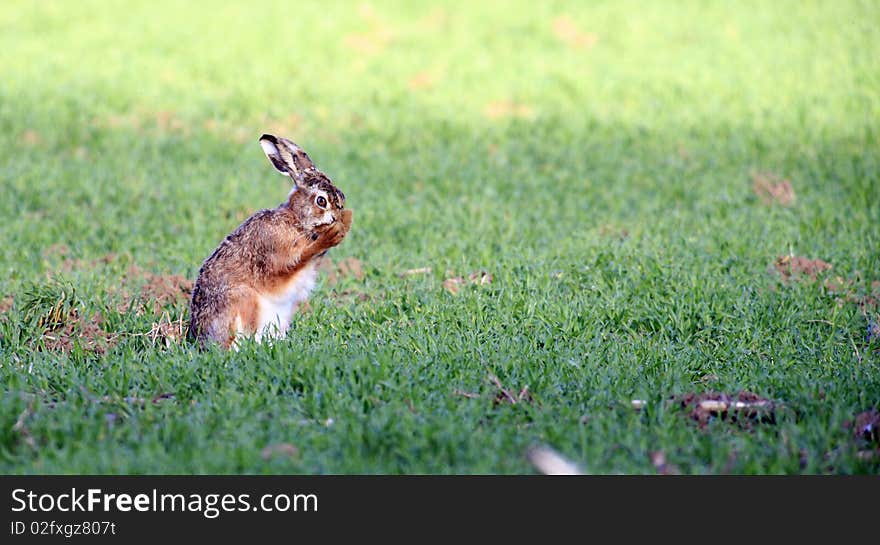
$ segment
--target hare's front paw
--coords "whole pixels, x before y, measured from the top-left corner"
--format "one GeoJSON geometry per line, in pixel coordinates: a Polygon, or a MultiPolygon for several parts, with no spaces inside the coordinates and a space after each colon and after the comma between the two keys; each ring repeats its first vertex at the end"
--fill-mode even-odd
{"type": "Polygon", "coordinates": [[[322,231],[318,232],[318,236],[315,242],[318,245],[323,248],[331,248],[341,243],[348,231],[347,226],[340,222],[335,222],[325,227],[322,231]]]}
{"type": "Polygon", "coordinates": [[[351,209],[346,209],[341,211],[340,215],[339,222],[343,224],[346,232],[348,232],[351,226],[353,217],[353,213],[351,209]]]}

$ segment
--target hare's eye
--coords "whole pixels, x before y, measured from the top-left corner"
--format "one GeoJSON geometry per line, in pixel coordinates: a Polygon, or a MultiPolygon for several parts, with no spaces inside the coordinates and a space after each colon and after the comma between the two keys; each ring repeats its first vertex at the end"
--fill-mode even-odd
{"type": "Polygon", "coordinates": [[[324,210],[327,206],[327,200],[322,196],[317,196],[315,200],[316,205],[324,210]]]}

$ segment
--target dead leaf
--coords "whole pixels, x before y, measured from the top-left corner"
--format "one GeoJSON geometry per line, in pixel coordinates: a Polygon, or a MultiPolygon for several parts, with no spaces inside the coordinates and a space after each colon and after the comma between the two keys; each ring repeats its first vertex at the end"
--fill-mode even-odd
{"type": "Polygon", "coordinates": [[[27,129],[22,133],[21,138],[22,142],[30,146],[36,146],[42,144],[42,139],[39,133],[32,129],[27,129]]]}
{"type": "Polygon", "coordinates": [[[492,275],[484,271],[479,271],[470,274],[469,279],[470,283],[477,285],[487,285],[491,283],[493,279],[492,275]]]}
{"type": "Polygon", "coordinates": [[[552,25],[553,31],[557,38],[572,47],[582,49],[588,49],[594,47],[598,42],[598,36],[594,33],[581,31],[570,17],[565,14],[554,19],[552,25]]]}
{"type": "Polygon", "coordinates": [[[409,88],[414,91],[424,90],[433,86],[435,82],[433,76],[427,72],[420,72],[409,79],[408,84],[409,88]]]}
{"type": "Polygon", "coordinates": [[[458,293],[461,287],[467,284],[476,285],[487,285],[491,283],[493,279],[492,275],[485,271],[478,271],[469,274],[467,280],[460,276],[456,276],[448,278],[442,283],[442,287],[454,295],[458,293]]]}
{"type": "Polygon", "coordinates": [[[419,268],[409,269],[399,274],[402,279],[404,277],[424,274],[429,274],[433,271],[431,267],[423,267],[419,268]]]}
{"type": "Polygon", "coordinates": [[[775,174],[766,172],[758,172],[752,174],[753,185],[752,190],[762,201],[766,205],[778,204],[782,206],[790,206],[795,201],[795,195],[791,181],[783,178],[775,174]]]}
{"type": "Polygon", "coordinates": [[[534,119],[534,111],[532,107],[524,104],[517,103],[507,100],[490,102],[484,109],[484,113],[487,118],[494,120],[510,117],[525,119],[534,119]]]}
{"type": "Polygon", "coordinates": [[[495,386],[497,391],[493,399],[494,404],[508,403],[514,405],[521,403],[532,403],[534,400],[527,386],[523,387],[518,393],[514,393],[516,390],[510,390],[504,387],[496,375],[489,375],[489,379],[495,386]]]}
{"type": "Polygon", "coordinates": [[[611,224],[601,224],[598,229],[598,235],[605,237],[614,238],[620,240],[624,240],[628,238],[630,234],[626,228],[611,224]]]}
{"type": "Polygon", "coordinates": [[[775,424],[775,403],[750,392],[745,391],[732,395],[717,392],[691,393],[672,397],[674,401],[678,403],[683,409],[690,409],[688,416],[699,424],[700,428],[705,428],[713,419],[737,424],[741,427],[747,428],[756,423],[764,423],[775,424]]]}
{"type": "Polygon", "coordinates": [[[261,452],[261,458],[267,461],[275,457],[283,457],[292,458],[299,455],[299,449],[294,445],[287,443],[281,443],[279,444],[274,444],[264,447],[261,452]]]}
{"type": "Polygon", "coordinates": [[[784,255],[786,256],[779,256],[774,263],[775,270],[779,273],[782,278],[783,282],[787,282],[807,277],[814,281],[820,273],[833,268],[831,264],[819,259],[809,259],[804,257],[784,255]]]}
{"type": "Polygon", "coordinates": [[[163,110],[156,113],[155,118],[156,125],[162,132],[179,132],[188,133],[184,123],[179,118],[175,112],[166,110],[163,110]]]}
{"type": "Polygon", "coordinates": [[[453,395],[464,397],[470,399],[476,399],[480,398],[480,394],[471,392],[468,392],[458,389],[453,390],[453,395]]]}
{"type": "Polygon", "coordinates": [[[443,288],[444,288],[452,294],[454,295],[458,293],[461,285],[464,284],[464,279],[461,277],[453,277],[445,280],[442,284],[443,288]]]}
{"type": "Polygon", "coordinates": [[[536,470],[545,475],[584,475],[583,471],[573,462],[569,460],[551,448],[544,446],[533,446],[527,450],[526,454],[527,458],[536,470]]]}

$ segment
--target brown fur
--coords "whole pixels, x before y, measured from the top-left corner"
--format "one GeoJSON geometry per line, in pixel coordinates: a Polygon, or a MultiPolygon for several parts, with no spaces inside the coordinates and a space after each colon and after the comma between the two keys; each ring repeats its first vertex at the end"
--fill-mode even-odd
{"type": "MultiPolygon", "coordinates": [[[[271,295],[282,292],[308,264],[321,257],[331,248],[341,243],[351,227],[352,211],[344,209],[344,194],[335,187],[327,176],[315,168],[303,151],[294,164],[288,154],[285,159],[297,176],[279,168],[294,180],[296,187],[287,200],[276,208],[258,211],[227,236],[202,265],[192,292],[188,336],[203,345],[209,340],[230,348],[240,328],[246,335],[254,335],[259,325],[259,295],[271,295]],[[315,202],[318,195],[326,195],[327,205],[323,210],[315,202]],[[325,222],[329,210],[332,220],[325,222]]],[[[278,139],[290,146],[296,146],[290,141],[278,139]]],[[[278,167],[277,158],[269,158],[278,167]]]]}

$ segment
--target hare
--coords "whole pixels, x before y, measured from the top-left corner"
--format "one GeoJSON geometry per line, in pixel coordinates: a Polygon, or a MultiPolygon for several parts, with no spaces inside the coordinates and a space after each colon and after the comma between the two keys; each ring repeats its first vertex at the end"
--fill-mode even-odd
{"type": "Polygon", "coordinates": [[[308,297],[315,284],[320,260],[332,248],[341,243],[351,227],[352,212],[344,208],[345,196],[322,171],[317,169],[307,154],[290,140],[264,133],[259,139],[260,145],[271,163],[279,172],[290,177],[293,184],[286,201],[276,208],[257,211],[227,236],[201,266],[192,292],[187,336],[203,347],[212,340],[226,348],[237,348],[236,341],[241,336],[252,337],[259,343],[265,338],[282,338],[287,332],[294,312],[308,297]]]}

